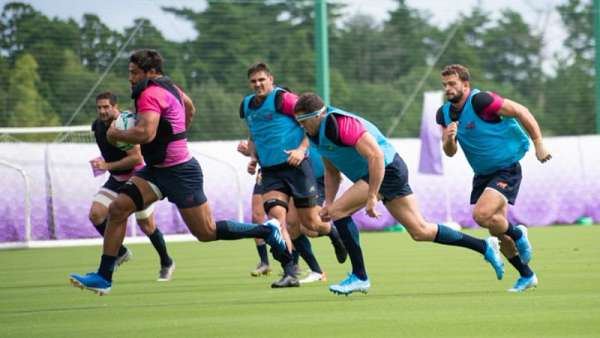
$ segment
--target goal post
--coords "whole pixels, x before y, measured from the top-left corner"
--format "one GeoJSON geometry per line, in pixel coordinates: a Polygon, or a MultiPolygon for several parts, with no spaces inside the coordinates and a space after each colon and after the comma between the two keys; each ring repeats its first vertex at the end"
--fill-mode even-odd
{"type": "MultiPolygon", "coordinates": [[[[0,249],[15,248],[29,248],[97,244],[102,242],[88,218],[88,213],[93,197],[109,176],[106,174],[94,177],[88,161],[100,155],[90,125],[82,126],[57,127],[0,128],[0,168],[7,174],[0,178],[0,184],[12,186],[5,193],[5,201],[19,201],[18,205],[9,202],[1,203],[7,212],[5,217],[10,222],[0,222],[0,231],[8,230],[7,234],[0,238],[0,249]],[[27,206],[23,205],[22,196],[27,200],[27,206]]],[[[204,189],[216,219],[248,220],[250,200],[252,177],[245,174],[245,159],[235,151],[236,141],[189,142],[190,153],[200,161],[205,177],[204,189]]],[[[176,207],[165,200],[155,204],[156,221],[168,240],[193,240],[176,207]]],[[[145,241],[146,237],[138,228],[132,216],[128,222],[126,243],[145,241]]]]}
{"type": "Polygon", "coordinates": [[[31,180],[29,176],[22,167],[19,166],[0,159],[0,166],[12,169],[14,170],[22,177],[24,186],[24,213],[23,217],[24,223],[24,241],[22,247],[27,247],[32,240],[31,231],[31,215],[32,211],[31,204],[31,180]]]}

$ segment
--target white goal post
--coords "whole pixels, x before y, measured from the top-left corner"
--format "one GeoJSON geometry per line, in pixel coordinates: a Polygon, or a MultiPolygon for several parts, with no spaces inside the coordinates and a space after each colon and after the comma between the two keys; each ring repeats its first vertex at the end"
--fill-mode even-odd
{"type": "Polygon", "coordinates": [[[24,169],[19,166],[0,159],[0,165],[8,168],[13,169],[18,172],[23,179],[24,183],[24,235],[24,241],[21,246],[26,248],[31,241],[31,214],[32,210],[31,205],[31,180],[29,176],[24,169]]]}

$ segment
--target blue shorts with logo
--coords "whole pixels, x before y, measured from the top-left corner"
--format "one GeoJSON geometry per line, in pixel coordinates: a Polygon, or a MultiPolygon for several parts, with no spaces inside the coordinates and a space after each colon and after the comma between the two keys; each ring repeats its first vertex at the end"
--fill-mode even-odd
{"type": "Polygon", "coordinates": [[[509,204],[514,205],[516,198],[518,194],[522,177],[521,165],[517,162],[510,166],[496,171],[490,174],[482,175],[475,175],[473,179],[473,188],[471,193],[470,202],[472,204],[476,204],[478,200],[486,188],[490,188],[496,190],[506,197],[509,204]]]}
{"type": "MultiPolygon", "coordinates": [[[[413,193],[408,182],[409,176],[408,168],[400,156],[396,153],[392,162],[386,166],[383,181],[379,190],[379,193],[382,197],[384,203],[399,197],[407,196],[413,193]]],[[[369,176],[368,174],[360,178],[368,183],[369,181],[369,176]]]]}
{"type": "Polygon", "coordinates": [[[274,191],[278,191],[294,198],[294,202],[297,208],[309,208],[317,205],[317,184],[309,161],[303,160],[299,166],[295,167],[286,163],[274,166],[262,168],[262,185],[263,193],[274,191]]]}
{"type": "Polygon", "coordinates": [[[189,208],[201,205],[207,201],[206,197],[203,190],[203,173],[197,159],[193,158],[188,161],[174,166],[162,168],[150,166],[146,166],[134,174],[135,175],[156,185],[161,192],[164,198],[168,198],[168,200],[179,208],[189,208]]]}

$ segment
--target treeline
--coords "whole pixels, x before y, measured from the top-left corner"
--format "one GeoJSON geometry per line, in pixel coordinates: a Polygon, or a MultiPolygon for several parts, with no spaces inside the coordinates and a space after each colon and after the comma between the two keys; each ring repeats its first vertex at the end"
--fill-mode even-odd
{"type": "MultiPolygon", "coordinates": [[[[123,108],[131,107],[127,77],[127,56],[133,50],[139,48],[157,48],[166,59],[165,73],[174,79],[194,100],[199,113],[189,134],[196,140],[233,139],[246,137],[246,128],[237,116],[241,98],[249,92],[246,81],[246,68],[257,60],[271,64],[278,83],[299,92],[314,90],[315,78],[314,62],[313,1],[263,1],[247,2],[209,1],[206,10],[196,11],[185,8],[163,7],[163,11],[193,24],[199,35],[192,41],[178,42],[168,41],[148,19],[138,18],[123,33],[110,29],[102,19],[93,14],[85,14],[80,22],[48,17],[28,4],[13,2],[3,6],[0,21],[0,126],[35,126],[62,125],[69,121],[90,90],[113,61],[114,65],[102,80],[96,91],[111,90],[118,94],[123,108]],[[119,48],[136,31],[132,39],[121,55],[117,55],[119,48]]],[[[334,105],[362,114],[386,130],[404,109],[419,83],[424,82],[392,135],[396,137],[416,136],[418,132],[423,91],[440,89],[439,70],[446,63],[461,63],[471,67],[474,86],[499,93],[527,105],[539,120],[547,135],[595,134],[594,46],[592,4],[590,0],[569,0],[557,8],[568,33],[563,53],[545,59],[542,55],[543,41],[516,11],[508,9],[494,15],[483,8],[468,9],[444,29],[431,24],[428,13],[411,8],[402,0],[397,0],[396,7],[384,23],[367,16],[342,17],[342,4],[329,4],[329,42],[331,73],[331,98],[334,105]],[[542,70],[542,61],[557,65],[551,72],[542,70]],[[442,50],[446,40],[451,42],[442,50]],[[433,66],[430,76],[424,77],[433,66]]],[[[95,117],[93,94],[70,124],[89,124],[95,117]]]]}

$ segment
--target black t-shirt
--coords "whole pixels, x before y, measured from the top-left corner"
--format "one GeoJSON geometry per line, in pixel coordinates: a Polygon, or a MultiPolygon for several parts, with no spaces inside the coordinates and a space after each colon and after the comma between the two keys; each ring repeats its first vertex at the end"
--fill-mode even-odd
{"type": "MultiPolygon", "coordinates": [[[[126,157],[127,153],[114,145],[108,142],[106,134],[107,134],[108,127],[101,119],[96,119],[93,123],[91,128],[94,133],[95,139],[98,146],[103,157],[106,162],[115,162],[120,160],[126,157]]],[[[110,173],[114,175],[127,174],[132,172],[133,168],[129,169],[121,170],[111,170],[110,173]]]]}
{"type": "MultiPolygon", "coordinates": [[[[344,144],[341,140],[339,133],[339,129],[335,113],[332,113],[327,116],[325,123],[325,136],[332,142],[338,146],[343,147],[349,147],[348,145],[344,144]]],[[[319,137],[318,135],[314,137],[309,136],[317,145],[319,137]]]]}
{"type": "MultiPolygon", "coordinates": [[[[491,104],[494,102],[494,98],[491,93],[487,92],[479,92],[473,96],[472,101],[473,108],[476,114],[481,117],[482,112],[491,104]]],[[[461,112],[462,114],[462,109],[458,109],[451,105],[450,108],[450,114],[452,121],[457,121],[460,117],[461,112]]],[[[444,119],[443,110],[443,106],[438,109],[436,116],[436,121],[439,125],[446,126],[444,119]]],[[[501,121],[501,119],[498,115],[495,119],[484,118],[485,121],[491,123],[497,123],[501,121]]]]}

